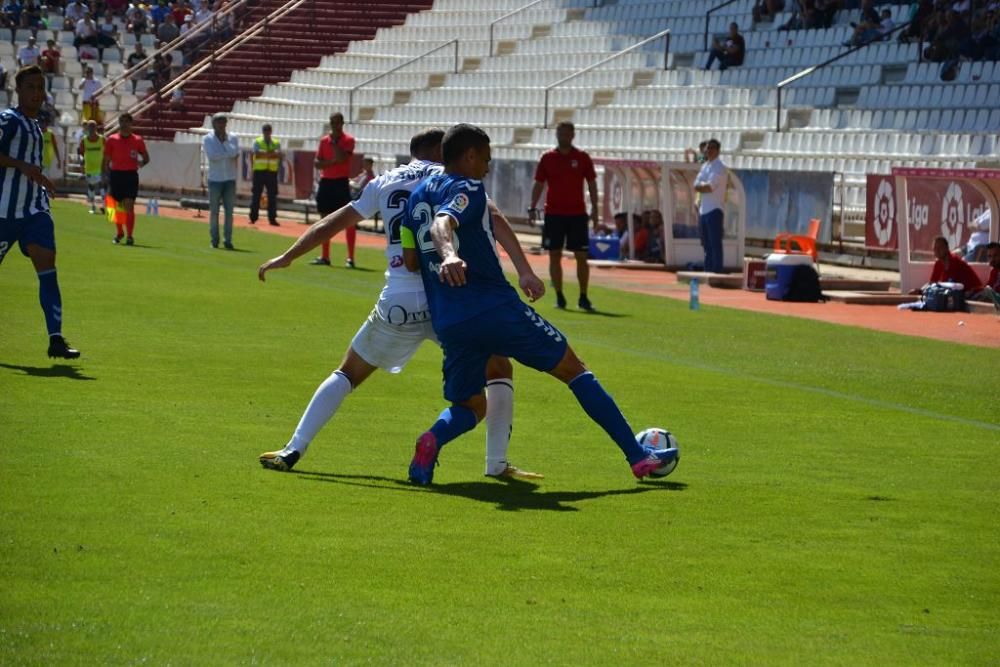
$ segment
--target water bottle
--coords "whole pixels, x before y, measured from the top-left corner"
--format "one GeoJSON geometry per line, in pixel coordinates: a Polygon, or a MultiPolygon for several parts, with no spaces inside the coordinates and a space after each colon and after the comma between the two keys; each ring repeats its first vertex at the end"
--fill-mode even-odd
{"type": "Polygon", "coordinates": [[[700,306],[699,301],[699,284],[697,278],[693,278],[690,282],[690,287],[689,306],[691,310],[698,310],[700,306]]]}
{"type": "Polygon", "coordinates": [[[147,199],[147,201],[145,205],[145,214],[147,215],[151,215],[152,211],[152,199],[147,199]]]}
{"type": "Polygon", "coordinates": [[[159,214],[158,198],[153,198],[151,203],[152,207],[152,213],[154,216],[158,216],[159,214]]]}

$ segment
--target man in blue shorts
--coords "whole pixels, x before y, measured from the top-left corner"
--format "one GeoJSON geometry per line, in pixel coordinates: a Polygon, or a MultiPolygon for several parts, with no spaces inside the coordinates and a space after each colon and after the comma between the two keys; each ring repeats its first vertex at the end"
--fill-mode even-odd
{"type": "Polygon", "coordinates": [[[76,359],[81,353],[69,345],[61,333],[62,311],[61,297],[56,274],[54,225],[49,206],[49,194],[56,189],[42,171],[43,137],[35,119],[45,101],[46,79],[40,67],[32,65],[20,69],[15,76],[15,87],[18,97],[18,107],[0,111],[0,264],[16,241],[24,255],[30,258],[39,279],[41,304],[49,336],[48,356],[53,358],[76,359]]]}
{"type": "MultiPolygon", "coordinates": [[[[665,463],[677,460],[676,448],[655,450],[638,444],[632,430],[611,397],[571,350],[564,335],[521,300],[502,272],[493,237],[493,225],[482,181],[488,170],[491,152],[489,136],[478,127],[460,123],[447,132],[443,141],[444,173],[427,177],[410,195],[401,238],[406,266],[412,271],[419,270],[426,290],[433,328],[443,348],[444,395],[453,404],[444,410],[432,427],[418,438],[408,478],[418,484],[431,484],[441,446],[475,427],[485,414],[485,368],[491,355],[506,356],[551,375],[568,384],[586,413],[610,435],[624,454],[636,478],[643,478],[665,463]]],[[[536,295],[522,282],[522,288],[531,299],[536,295]]]]}

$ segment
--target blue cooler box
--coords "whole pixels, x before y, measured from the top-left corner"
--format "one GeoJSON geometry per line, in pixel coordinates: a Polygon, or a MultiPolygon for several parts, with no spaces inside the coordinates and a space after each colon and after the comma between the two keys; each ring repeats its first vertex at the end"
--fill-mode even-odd
{"type": "Polygon", "coordinates": [[[610,260],[620,260],[620,239],[615,236],[603,236],[591,235],[589,238],[589,256],[591,259],[610,260]]]}
{"type": "Polygon", "coordinates": [[[787,253],[772,253],[766,259],[765,291],[767,300],[783,300],[788,293],[794,270],[796,266],[803,265],[813,266],[813,261],[811,256],[807,254],[787,253]]]}

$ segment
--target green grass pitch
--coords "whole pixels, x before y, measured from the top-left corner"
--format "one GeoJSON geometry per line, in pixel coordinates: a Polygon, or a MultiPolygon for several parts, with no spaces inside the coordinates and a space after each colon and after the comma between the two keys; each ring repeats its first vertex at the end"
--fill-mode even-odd
{"type": "Polygon", "coordinates": [[[334,367],[382,287],[383,256],[361,249],[358,270],[316,268],[303,261],[259,284],[255,266],[288,245],[286,238],[238,229],[237,252],[212,251],[205,224],[139,216],[134,249],[111,245],[112,228],[74,204],[55,205],[66,335],[85,355],[74,364],[49,362],[34,273],[15,248],[0,269],[0,565],[0,665],[180,664],[787,665],[996,664],[1000,659],[999,351],[707,306],[693,313],[683,302],[598,289],[593,296],[606,315],[555,311],[549,297],[537,309],[563,330],[636,428],[664,425],[677,434],[683,453],[678,470],[665,481],[637,483],[617,450],[556,380],[517,366],[512,460],[547,475],[541,484],[505,484],[482,477],[485,431],[481,428],[446,446],[431,489],[405,483],[413,441],[442,408],[439,350],[426,345],[401,375],[377,374],[349,398],[292,475],[262,470],[256,455],[284,444],[313,390],[334,367]]]}

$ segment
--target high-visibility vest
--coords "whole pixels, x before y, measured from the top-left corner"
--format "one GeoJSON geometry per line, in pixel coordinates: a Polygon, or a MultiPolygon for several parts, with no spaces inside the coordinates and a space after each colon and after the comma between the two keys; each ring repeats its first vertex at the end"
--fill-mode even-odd
{"type": "Polygon", "coordinates": [[[85,175],[94,176],[102,174],[104,147],[104,137],[98,134],[96,139],[92,141],[85,135],[82,140],[84,151],[84,171],[85,175]]]}
{"type": "Polygon", "coordinates": [[[268,171],[277,172],[279,169],[280,158],[264,158],[259,156],[258,151],[263,153],[274,152],[280,150],[280,142],[272,138],[270,142],[266,141],[262,135],[254,141],[253,148],[254,152],[253,167],[253,171],[268,171]]]}
{"type": "Polygon", "coordinates": [[[52,163],[55,156],[55,135],[51,128],[47,128],[43,133],[43,149],[42,156],[43,168],[48,168],[52,163]]]}

